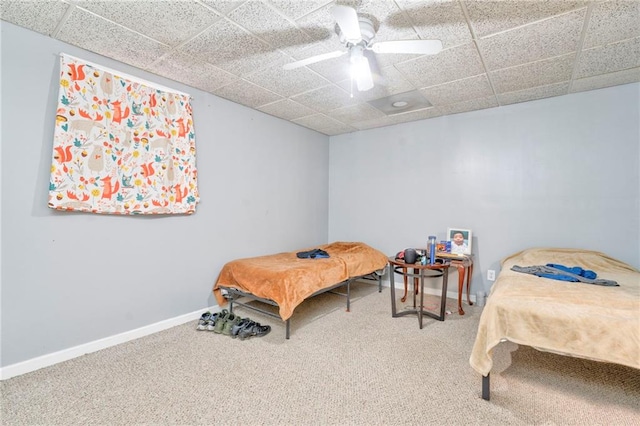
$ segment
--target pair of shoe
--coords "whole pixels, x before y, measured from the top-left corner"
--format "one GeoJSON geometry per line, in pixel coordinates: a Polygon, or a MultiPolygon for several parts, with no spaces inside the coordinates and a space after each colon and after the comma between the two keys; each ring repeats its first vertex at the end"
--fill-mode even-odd
{"type": "Polygon", "coordinates": [[[234,338],[238,337],[241,341],[249,337],[261,337],[267,334],[271,331],[271,327],[267,325],[264,326],[248,318],[245,318],[232,328],[231,333],[231,337],[234,338]]]}
{"type": "Polygon", "coordinates": [[[202,314],[197,325],[197,330],[205,330],[212,331],[216,333],[230,334],[231,327],[239,321],[239,317],[225,309],[224,309],[214,314],[208,311],[202,314]]]}
{"type": "Polygon", "coordinates": [[[216,323],[216,328],[215,326],[214,332],[221,334],[227,335],[231,335],[232,328],[242,321],[242,318],[231,312],[228,312],[226,316],[221,319],[221,324],[216,323]]]}
{"type": "Polygon", "coordinates": [[[239,337],[242,341],[249,337],[261,337],[269,333],[271,329],[269,325],[264,326],[248,318],[242,318],[223,308],[220,312],[212,313],[208,311],[203,314],[198,321],[197,330],[205,330],[212,331],[218,334],[230,335],[233,338],[239,337]]]}
{"type": "Polygon", "coordinates": [[[237,328],[239,324],[245,320],[237,315],[224,309],[218,313],[216,318],[213,323],[208,326],[208,330],[212,331],[218,334],[231,335],[233,336],[233,331],[234,327],[237,328]]]}
{"type": "Polygon", "coordinates": [[[218,321],[223,315],[229,313],[225,310],[216,313],[212,313],[208,311],[202,314],[198,322],[196,329],[201,331],[206,330],[210,331],[214,331],[215,325],[218,321]]]}
{"type": "Polygon", "coordinates": [[[200,331],[207,330],[209,324],[212,320],[212,316],[214,317],[213,320],[215,323],[215,318],[218,314],[212,314],[212,313],[208,311],[204,313],[203,313],[200,318],[198,322],[197,327],[196,329],[200,331]]]}

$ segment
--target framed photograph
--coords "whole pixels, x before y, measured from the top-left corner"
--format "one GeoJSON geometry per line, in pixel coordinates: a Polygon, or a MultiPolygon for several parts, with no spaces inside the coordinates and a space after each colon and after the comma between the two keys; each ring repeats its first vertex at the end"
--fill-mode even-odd
{"type": "Polygon", "coordinates": [[[451,253],[454,254],[467,255],[471,255],[472,245],[472,231],[468,229],[456,228],[448,228],[447,233],[448,240],[451,242],[451,253]]]}

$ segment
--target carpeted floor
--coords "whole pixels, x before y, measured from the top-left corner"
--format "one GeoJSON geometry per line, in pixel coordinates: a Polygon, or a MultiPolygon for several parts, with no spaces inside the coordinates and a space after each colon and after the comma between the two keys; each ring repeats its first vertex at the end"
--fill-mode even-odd
{"type": "MultiPolygon", "coordinates": [[[[1,382],[2,425],[122,425],[145,424],[197,425],[216,424],[263,425],[428,425],[459,424],[504,425],[640,425],[640,372],[626,367],[559,356],[505,342],[496,349],[490,403],[481,399],[481,377],[471,369],[468,362],[481,309],[464,305],[466,316],[458,316],[455,301],[447,300],[450,313],[443,323],[426,317],[421,331],[414,315],[391,319],[388,287],[378,294],[376,285],[356,283],[350,312],[345,312],[344,298],[330,294],[319,295],[297,308],[292,320],[290,341],[285,340],[283,322],[238,308],[237,312],[274,327],[268,336],[243,341],[205,331],[196,331],[194,322],[1,382]]],[[[424,306],[438,302],[431,295],[424,306]]]]}

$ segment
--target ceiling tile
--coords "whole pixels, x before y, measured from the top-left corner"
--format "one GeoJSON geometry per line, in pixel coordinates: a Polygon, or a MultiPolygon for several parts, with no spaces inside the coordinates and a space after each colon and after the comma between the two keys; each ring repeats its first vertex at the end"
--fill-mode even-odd
{"type": "Polygon", "coordinates": [[[244,78],[253,83],[261,86],[271,91],[287,97],[327,85],[327,80],[305,67],[302,67],[291,70],[284,70],[280,64],[264,70],[250,75],[244,78]]]}
{"type": "Polygon", "coordinates": [[[137,2],[126,0],[74,0],[75,4],[103,17],[147,36],[162,43],[172,46],[177,46],[220,19],[220,15],[200,4],[190,1],[163,0],[162,7],[149,7],[147,2],[137,2]]]}
{"type": "Polygon", "coordinates": [[[395,124],[392,118],[393,116],[384,116],[384,117],[358,122],[352,124],[353,127],[359,130],[364,130],[383,127],[395,124]]]}
{"type": "Polygon", "coordinates": [[[574,54],[569,54],[563,56],[495,71],[491,72],[491,78],[497,93],[501,93],[512,92],[571,80],[573,66],[574,54]]]}
{"type": "Polygon", "coordinates": [[[301,104],[288,99],[285,99],[259,107],[258,109],[268,114],[288,120],[292,120],[303,117],[315,114],[315,111],[301,104]]]}
{"type": "Polygon", "coordinates": [[[640,1],[613,1],[597,3],[594,7],[588,25],[588,30],[584,42],[584,47],[588,48],[640,36],[640,1]]]}
{"type": "Polygon", "coordinates": [[[269,0],[269,2],[275,6],[287,16],[295,20],[300,18],[332,2],[332,0],[306,0],[302,1],[280,0],[269,0]]]}
{"type": "Polygon", "coordinates": [[[593,48],[583,51],[578,61],[576,78],[580,78],[619,71],[640,66],[640,37],[636,38],[593,48]]]}
{"type": "Polygon", "coordinates": [[[168,51],[168,47],[124,28],[112,22],[75,7],[72,12],[59,31],[58,38],[65,42],[128,64],[144,69],[162,55],[168,51]]]}
{"type": "Polygon", "coordinates": [[[288,20],[272,8],[260,1],[249,1],[236,9],[229,14],[229,18],[250,31],[255,36],[262,40],[266,41],[273,49],[280,49],[286,52],[292,50],[297,50],[307,48],[313,40],[310,36],[295,26],[293,22],[288,20]]]}
{"type": "Polygon", "coordinates": [[[238,7],[246,1],[244,0],[199,0],[200,2],[205,4],[213,9],[219,13],[224,14],[230,13],[233,10],[238,7]]]}
{"type": "Polygon", "coordinates": [[[461,0],[467,9],[471,23],[477,37],[482,37],[512,28],[541,20],[588,5],[589,1],[553,0],[535,0],[531,1],[513,0],[491,1],[461,0]]]}
{"type": "Polygon", "coordinates": [[[379,110],[367,104],[358,104],[340,108],[330,111],[327,115],[335,119],[347,124],[384,117],[386,115],[379,110]]]}
{"type": "Polygon", "coordinates": [[[193,56],[198,57],[231,73],[241,76],[265,68],[284,57],[281,52],[273,51],[270,46],[247,32],[240,27],[226,19],[221,19],[208,29],[184,45],[183,51],[193,56]]]}
{"type": "Polygon", "coordinates": [[[0,2],[0,17],[4,20],[46,35],[51,35],[56,28],[59,20],[63,17],[69,5],[56,0],[56,1],[26,2],[23,0],[8,1],[4,0],[0,2]]]}
{"type": "MultiPolygon", "coordinates": [[[[334,3],[332,2],[300,18],[296,19],[297,24],[308,34],[316,40],[320,40],[322,36],[329,36],[322,41],[330,50],[337,50],[342,47],[336,32],[336,23],[331,13],[334,3]],[[319,29],[314,32],[314,28],[319,29]]],[[[354,7],[360,2],[357,0],[338,0],[337,3],[354,7]]]]}
{"type": "Polygon", "coordinates": [[[472,100],[444,106],[436,107],[442,115],[446,115],[459,113],[495,107],[499,106],[495,96],[491,96],[486,98],[472,100]]]}
{"type": "Polygon", "coordinates": [[[245,76],[250,74],[270,67],[276,64],[281,64],[288,58],[284,54],[278,51],[268,51],[258,52],[251,55],[243,56],[236,56],[236,57],[218,65],[221,68],[236,75],[245,76]]]}
{"type": "Polygon", "coordinates": [[[625,84],[637,82],[640,82],[640,67],[638,67],[617,72],[578,79],[573,82],[569,92],[571,93],[602,88],[621,84],[625,84]]]}
{"type": "Polygon", "coordinates": [[[576,51],[583,25],[586,8],[566,14],[484,38],[478,41],[482,55],[489,70],[509,67],[552,57],[576,51]]]}
{"type": "Polygon", "coordinates": [[[414,54],[406,54],[388,53],[383,54],[374,54],[377,64],[379,68],[385,68],[399,63],[408,61],[416,59],[422,55],[414,54]]]}
{"type": "Polygon", "coordinates": [[[568,94],[569,82],[560,83],[512,92],[497,95],[500,105],[504,105],[517,103],[562,95],[568,94]]]}
{"type": "Polygon", "coordinates": [[[398,3],[405,11],[410,20],[414,25],[421,39],[437,39],[441,40],[445,48],[467,43],[471,40],[471,35],[465,17],[458,1],[432,1],[410,0],[399,0],[398,3]]]}
{"type": "Polygon", "coordinates": [[[434,107],[388,116],[371,120],[354,123],[353,126],[361,130],[382,127],[402,123],[433,118],[441,115],[441,112],[434,107]]]}
{"type": "Polygon", "coordinates": [[[282,98],[276,94],[244,80],[239,81],[215,90],[213,94],[243,105],[254,108],[277,101],[282,98]]]}
{"type": "Polygon", "coordinates": [[[351,132],[358,130],[352,127],[323,114],[316,114],[298,119],[294,119],[293,122],[320,132],[325,134],[332,135],[351,132]]]}
{"type": "Polygon", "coordinates": [[[348,93],[334,85],[332,84],[298,95],[291,97],[292,100],[299,102],[308,107],[321,112],[326,112],[344,106],[353,105],[358,102],[350,97],[348,93]]]}
{"type": "Polygon", "coordinates": [[[189,85],[208,92],[210,92],[239,80],[238,77],[214,66],[183,53],[174,51],[148,67],[147,70],[157,74],[189,85]]]}
{"type": "Polygon", "coordinates": [[[322,133],[329,136],[333,136],[348,133],[357,131],[358,129],[354,128],[350,126],[344,125],[339,124],[334,126],[323,129],[321,132],[322,133]]]}
{"type": "Polygon", "coordinates": [[[474,77],[455,81],[423,89],[420,91],[430,102],[434,106],[453,104],[474,99],[483,98],[493,95],[493,91],[485,73],[474,77]]]}
{"type": "Polygon", "coordinates": [[[394,65],[405,77],[409,81],[419,88],[431,86],[480,74],[484,72],[484,68],[474,44],[470,43],[457,47],[444,50],[438,54],[430,56],[426,55],[412,60],[394,65]]]}
{"type": "Polygon", "coordinates": [[[411,121],[420,120],[436,117],[441,115],[441,112],[437,108],[433,107],[417,111],[412,111],[405,113],[390,116],[392,123],[395,124],[407,122],[411,121]]]}
{"type": "Polygon", "coordinates": [[[373,22],[376,33],[373,42],[378,41],[411,40],[418,39],[418,35],[412,26],[408,18],[394,2],[388,2],[376,0],[362,0],[357,8],[358,14],[367,18],[373,22]]]}
{"type": "MultiPolygon", "coordinates": [[[[322,61],[306,66],[310,69],[321,75],[331,82],[336,82],[348,78],[350,74],[349,69],[349,58],[345,55],[343,56],[322,61]]],[[[295,60],[301,60],[335,51],[346,51],[346,49],[339,49],[341,48],[331,49],[327,48],[325,44],[319,44],[307,49],[293,54],[295,60]]]]}

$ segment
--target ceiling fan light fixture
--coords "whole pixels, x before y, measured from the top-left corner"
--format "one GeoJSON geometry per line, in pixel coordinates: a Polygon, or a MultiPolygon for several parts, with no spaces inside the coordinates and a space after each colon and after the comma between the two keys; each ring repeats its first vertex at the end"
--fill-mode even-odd
{"type": "Polygon", "coordinates": [[[369,61],[363,54],[363,47],[360,45],[352,47],[350,60],[351,66],[351,78],[356,81],[357,85],[359,91],[366,91],[374,87],[369,61]]]}
{"type": "Polygon", "coordinates": [[[353,79],[357,79],[369,73],[369,64],[367,58],[362,57],[351,62],[351,76],[353,79]]]}

